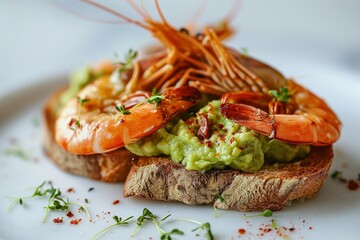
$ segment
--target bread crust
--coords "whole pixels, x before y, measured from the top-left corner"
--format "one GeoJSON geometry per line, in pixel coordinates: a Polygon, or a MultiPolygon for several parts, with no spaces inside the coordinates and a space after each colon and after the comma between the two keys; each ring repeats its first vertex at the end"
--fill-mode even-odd
{"type": "Polygon", "coordinates": [[[123,148],[104,154],[84,155],[78,155],[69,153],[59,146],[55,141],[54,133],[56,117],[56,110],[59,104],[60,95],[64,91],[65,87],[51,95],[46,102],[43,108],[43,131],[44,139],[43,141],[44,151],[55,164],[64,170],[73,174],[88,177],[92,179],[99,180],[106,182],[122,182],[125,180],[131,166],[136,156],[129,152],[127,149],[123,148]]]}
{"type": "Polygon", "coordinates": [[[246,173],[235,170],[212,170],[203,172],[186,170],[183,165],[175,163],[167,158],[144,158],[140,157],[136,164],[133,165],[127,177],[123,191],[125,197],[135,196],[166,201],[179,201],[191,205],[206,205],[210,204],[219,209],[223,209],[245,211],[261,211],[266,209],[277,210],[281,210],[293,200],[311,198],[315,196],[324,182],[329,172],[333,157],[333,153],[332,146],[324,147],[312,147],[310,154],[305,159],[293,163],[281,164],[275,164],[271,166],[267,166],[255,173],[246,173]],[[225,201],[221,201],[214,196],[219,193],[225,201]]]}

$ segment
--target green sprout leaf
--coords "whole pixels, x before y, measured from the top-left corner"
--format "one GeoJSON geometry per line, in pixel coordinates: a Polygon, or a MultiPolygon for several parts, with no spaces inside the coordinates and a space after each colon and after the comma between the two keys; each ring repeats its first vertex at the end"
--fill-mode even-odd
{"type": "Polygon", "coordinates": [[[5,155],[14,156],[19,158],[23,160],[28,160],[30,158],[29,154],[24,151],[20,146],[15,146],[4,150],[4,152],[3,152],[5,155]]]}
{"type": "Polygon", "coordinates": [[[124,115],[127,115],[131,113],[129,109],[128,111],[125,107],[125,105],[116,105],[115,108],[118,112],[124,115]]]}
{"type": "Polygon", "coordinates": [[[257,217],[261,216],[266,217],[271,217],[273,215],[273,211],[268,209],[267,209],[262,212],[262,213],[250,216],[245,216],[248,217],[257,217]]]}
{"type": "Polygon", "coordinates": [[[285,103],[289,101],[292,95],[292,93],[290,93],[287,87],[281,87],[279,91],[273,90],[269,90],[268,92],[272,97],[273,95],[274,101],[278,101],[283,102],[285,103]]]}
{"type": "Polygon", "coordinates": [[[215,195],[215,199],[217,199],[221,202],[224,202],[225,200],[221,195],[220,193],[216,193],[215,195]]]}
{"type": "Polygon", "coordinates": [[[126,60],[118,62],[116,62],[122,66],[119,68],[119,72],[122,73],[131,69],[133,64],[133,60],[137,57],[138,53],[139,52],[132,50],[134,49],[129,49],[129,51],[125,54],[124,59],[126,60]]]}

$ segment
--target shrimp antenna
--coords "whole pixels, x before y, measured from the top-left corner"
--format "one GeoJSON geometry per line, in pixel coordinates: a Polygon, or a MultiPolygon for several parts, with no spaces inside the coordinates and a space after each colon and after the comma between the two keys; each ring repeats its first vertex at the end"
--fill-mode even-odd
{"type": "Polygon", "coordinates": [[[224,21],[230,22],[235,18],[239,11],[242,1],[240,0],[236,0],[228,13],[227,12],[225,19],[224,17],[224,21]]]}
{"type": "Polygon", "coordinates": [[[109,8],[103,5],[98,3],[91,0],[80,0],[88,4],[103,10],[118,17],[119,17],[124,20],[130,23],[136,24],[137,25],[145,29],[150,30],[151,30],[149,27],[142,23],[138,21],[125,16],[126,15],[124,15],[109,8]]]}
{"type": "Polygon", "coordinates": [[[190,26],[192,22],[193,23],[197,22],[202,15],[203,15],[204,11],[206,5],[205,0],[201,0],[201,1],[198,7],[195,12],[190,19],[190,24],[189,24],[190,26]]]}
{"type": "Polygon", "coordinates": [[[170,25],[167,21],[162,12],[159,4],[158,0],[155,0],[157,10],[160,16],[160,17],[165,25],[169,27],[170,25]]]}
{"type": "Polygon", "coordinates": [[[54,1],[50,1],[49,3],[62,10],[79,17],[84,19],[88,21],[98,22],[102,23],[111,24],[123,24],[127,22],[121,21],[117,21],[107,20],[92,18],[88,16],[87,16],[75,11],[72,9],[54,1]]]}
{"type": "Polygon", "coordinates": [[[143,9],[139,8],[139,6],[135,3],[133,2],[135,1],[130,0],[126,0],[128,3],[129,4],[133,7],[135,11],[139,14],[145,19],[149,18],[148,17],[146,13],[141,10],[143,9]]]}

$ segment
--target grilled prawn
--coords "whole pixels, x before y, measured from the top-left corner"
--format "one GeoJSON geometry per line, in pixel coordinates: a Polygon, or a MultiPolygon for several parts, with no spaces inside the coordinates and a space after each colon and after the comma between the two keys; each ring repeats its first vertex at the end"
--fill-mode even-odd
{"type": "Polygon", "coordinates": [[[126,96],[114,93],[109,77],[103,77],[88,85],[74,98],[63,108],[56,122],[56,133],[55,138],[58,144],[71,153],[82,155],[107,152],[121,147],[153,133],[165,125],[171,119],[177,115],[185,111],[197,103],[200,98],[200,93],[195,89],[187,86],[178,88],[168,89],[160,95],[153,95],[147,92],[139,92],[126,96]]]}
{"type": "Polygon", "coordinates": [[[244,92],[236,93],[230,93],[223,96],[222,101],[223,103],[220,108],[222,114],[234,122],[256,131],[271,138],[291,143],[316,145],[318,146],[325,145],[329,145],[337,141],[340,136],[341,123],[337,116],[326,103],[326,102],[308,90],[292,80],[288,80],[288,95],[283,97],[290,99],[278,99],[274,100],[269,94],[244,92]]]}

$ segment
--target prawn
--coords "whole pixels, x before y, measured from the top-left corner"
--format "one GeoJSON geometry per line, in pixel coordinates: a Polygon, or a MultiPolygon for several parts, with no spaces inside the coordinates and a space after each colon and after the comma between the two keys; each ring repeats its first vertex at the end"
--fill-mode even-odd
{"type": "Polygon", "coordinates": [[[73,98],[62,110],[56,122],[55,138],[58,144],[70,153],[86,155],[89,154],[108,152],[122,147],[137,140],[153,133],[165,125],[169,120],[188,109],[197,103],[200,98],[200,94],[196,89],[187,86],[178,88],[167,89],[160,95],[153,95],[147,92],[137,92],[126,97],[121,97],[121,95],[112,94],[111,84],[107,83],[109,77],[103,77],[88,85],[78,93],[78,98],[73,98]]]}
{"type": "MultiPolygon", "coordinates": [[[[200,98],[199,92],[219,96],[230,91],[240,91],[267,92],[268,88],[266,83],[257,75],[253,73],[259,67],[250,58],[241,61],[238,53],[223,45],[222,40],[231,35],[231,28],[227,25],[217,29],[206,28],[203,33],[194,35],[185,30],[179,30],[168,23],[160,9],[158,1],[155,2],[161,21],[155,21],[144,11],[133,2],[128,1],[137,12],[143,17],[142,21],[133,20],[105,6],[90,0],[82,0],[87,3],[110,13],[126,21],[149,31],[161,42],[164,47],[154,51],[151,58],[136,59],[136,54],[131,52],[134,57],[131,68],[124,73],[116,77],[116,69],[112,75],[106,75],[86,86],[63,108],[56,122],[55,131],[55,138],[58,144],[69,152],[77,154],[91,154],[111,151],[151,134],[165,125],[169,120],[197,103],[200,98]],[[154,88],[158,90],[162,97],[155,108],[153,103],[146,100],[152,97],[149,92],[154,88]]],[[[265,65],[270,73],[273,69],[265,65]]]]}
{"type": "Polygon", "coordinates": [[[326,102],[308,90],[292,80],[288,80],[288,88],[290,93],[292,93],[288,103],[273,100],[269,101],[272,97],[268,94],[250,93],[227,94],[223,96],[220,108],[221,113],[227,118],[241,125],[258,132],[271,138],[291,143],[317,145],[315,146],[329,145],[337,141],[340,136],[341,122],[336,115],[326,103],[326,102]]]}

